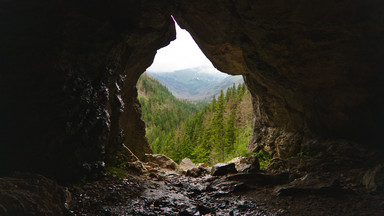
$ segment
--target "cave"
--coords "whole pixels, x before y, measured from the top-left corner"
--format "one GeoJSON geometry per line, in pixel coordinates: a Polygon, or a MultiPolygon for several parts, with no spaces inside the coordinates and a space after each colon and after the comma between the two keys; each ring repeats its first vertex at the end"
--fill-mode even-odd
{"type": "MultiPolygon", "coordinates": [[[[384,117],[383,87],[384,25],[384,1],[338,1],[324,0],[320,1],[280,0],[256,1],[246,0],[236,1],[170,0],[118,1],[65,1],[18,0],[0,2],[1,50],[1,93],[3,101],[1,108],[1,117],[0,176],[6,176],[16,171],[42,174],[62,184],[77,181],[85,176],[88,180],[101,178],[105,164],[114,164],[133,154],[140,159],[151,150],[145,138],[144,124],[140,118],[140,106],[137,100],[136,83],[139,77],[152,62],[157,50],[169,44],[176,37],[171,13],[180,26],[189,32],[204,53],[218,70],[235,75],[242,75],[251,93],[255,116],[253,134],[247,150],[251,152],[263,149],[276,158],[287,159],[309,148],[318,151],[328,147],[336,149],[349,142],[372,153],[383,154],[382,133],[384,117]]],[[[381,162],[372,157],[369,164],[372,169],[381,162]]],[[[347,157],[350,151],[340,151],[338,158],[347,157]]]]}

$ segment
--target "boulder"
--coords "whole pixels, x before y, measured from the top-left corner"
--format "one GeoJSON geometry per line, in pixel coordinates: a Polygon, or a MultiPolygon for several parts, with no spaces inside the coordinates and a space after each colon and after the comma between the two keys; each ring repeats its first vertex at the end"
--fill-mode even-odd
{"type": "Polygon", "coordinates": [[[257,157],[253,155],[246,157],[239,156],[241,157],[237,157],[228,162],[229,163],[234,163],[236,168],[237,172],[256,172],[260,170],[260,165],[257,157]]]}
{"type": "Polygon", "coordinates": [[[159,167],[168,169],[172,170],[176,170],[178,165],[170,158],[164,155],[160,154],[145,154],[145,161],[149,163],[150,162],[154,163],[158,165],[159,165],[159,167]]]}
{"type": "Polygon", "coordinates": [[[202,163],[200,163],[197,165],[196,165],[188,158],[184,158],[181,162],[178,169],[179,173],[184,175],[186,176],[195,177],[199,177],[206,174],[210,173],[210,169],[209,168],[206,164],[202,163]]]}
{"type": "Polygon", "coordinates": [[[179,171],[182,173],[188,172],[186,171],[197,167],[191,160],[191,159],[188,158],[184,158],[181,162],[179,166],[179,171]]]}
{"type": "Polygon", "coordinates": [[[188,169],[185,174],[187,176],[196,177],[194,178],[200,177],[202,176],[210,173],[208,168],[200,166],[196,167],[195,167],[191,169],[188,169]]]}
{"type": "Polygon", "coordinates": [[[213,176],[222,176],[228,174],[237,173],[236,166],[235,168],[235,163],[218,163],[212,167],[211,174],[213,176]]]}
{"type": "Polygon", "coordinates": [[[202,166],[201,167],[209,168],[208,165],[207,165],[205,163],[201,163],[197,164],[198,167],[202,166]]]}

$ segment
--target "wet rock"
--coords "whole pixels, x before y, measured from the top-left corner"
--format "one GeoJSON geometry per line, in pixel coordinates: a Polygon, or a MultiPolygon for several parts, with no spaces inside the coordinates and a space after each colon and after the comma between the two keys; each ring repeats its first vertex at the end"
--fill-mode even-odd
{"type": "Polygon", "coordinates": [[[234,163],[218,163],[212,167],[211,174],[213,176],[220,176],[233,173],[237,173],[237,171],[234,163]]]}
{"type": "Polygon", "coordinates": [[[176,170],[177,168],[177,164],[170,158],[164,155],[160,154],[145,154],[145,161],[147,162],[151,162],[156,164],[160,167],[172,170],[176,170]]]}
{"type": "Polygon", "coordinates": [[[250,188],[245,184],[240,182],[230,181],[224,181],[221,180],[217,181],[207,187],[207,191],[211,192],[208,194],[213,197],[220,197],[229,196],[233,195],[234,192],[242,192],[247,190],[250,188]]]}
{"type": "Polygon", "coordinates": [[[8,177],[0,178],[0,215],[4,216],[25,215],[58,215],[56,216],[64,215],[66,211],[66,205],[70,198],[70,193],[68,192],[62,187],[58,185],[53,181],[47,178],[37,174],[32,174],[18,173],[8,177]]]}
{"type": "Polygon", "coordinates": [[[235,163],[235,165],[237,172],[256,172],[260,170],[260,165],[257,157],[253,155],[246,157],[239,156],[241,157],[237,157],[228,162],[229,163],[235,163]]]}
{"type": "Polygon", "coordinates": [[[187,176],[196,177],[194,178],[201,177],[203,175],[209,174],[210,173],[208,169],[204,167],[200,166],[199,167],[195,167],[191,169],[188,169],[186,173],[184,174],[187,176]]]}
{"type": "Polygon", "coordinates": [[[339,182],[335,178],[323,176],[319,176],[314,174],[308,174],[303,177],[295,180],[290,183],[290,184],[282,186],[276,189],[276,195],[281,196],[289,196],[299,194],[306,194],[310,193],[315,194],[329,194],[327,195],[337,194],[343,192],[348,192],[340,187],[339,182]]]}
{"type": "Polygon", "coordinates": [[[382,164],[379,164],[374,168],[370,170],[365,173],[362,180],[362,184],[369,190],[371,191],[382,190],[384,186],[384,169],[382,164]]]}
{"type": "Polygon", "coordinates": [[[288,173],[281,173],[276,175],[272,175],[259,173],[247,173],[245,174],[240,174],[230,175],[225,178],[225,181],[234,181],[241,182],[251,187],[254,186],[272,186],[286,184],[292,181],[294,177],[292,176],[288,173]]]}

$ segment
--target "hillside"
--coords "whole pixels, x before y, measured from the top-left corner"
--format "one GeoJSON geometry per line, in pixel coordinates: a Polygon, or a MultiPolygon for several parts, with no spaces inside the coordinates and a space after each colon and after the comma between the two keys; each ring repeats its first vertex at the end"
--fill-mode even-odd
{"type": "MultiPolygon", "coordinates": [[[[247,145],[251,137],[253,115],[251,101],[251,95],[243,83],[239,85],[230,87],[226,93],[221,91],[219,96],[214,98],[210,103],[204,106],[201,111],[195,112],[190,111],[198,108],[190,108],[189,114],[190,118],[179,119],[179,124],[173,124],[171,129],[157,137],[149,138],[151,146],[154,152],[164,154],[179,162],[186,157],[190,158],[197,163],[203,162],[210,165],[219,162],[226,161],[240,155],[245,155],[247,150],[247,145]]],[[[157,136],[152,127],[164,127],[161,125],[154,125],[150,122],[147,126],[149,132],[147,136],[157,136]]],[[[153,117],[158,117],[155,111],[153,117]]],[[[145,110],[147,105],[143,104],[145,110]]]]}
{"type": "Polygon", "coordinates": [[[157,79],[170,90],[175,97],[182,99],[197,101],[197,100],[206,101],[211,100],[213,96],[217,96],[220,92],[220,90],[224,90],[224,91],[234,83],[238,84],[243,82],[243,78],[240,76],[231,76],[227,74],[218,72],[213,72],[204,67],[199,67],[195,68],[192,68],[170,72],[162,73],[158,73],[146,72],[157,79]]]}
{"type": "Polygon", "coordinates": [[[176,127],[186,120],[187,120],[191,113],[196,113],[203,104],[194,104],[176,99],[167,88],[154,78],[149,75],[144,73],[140,78],[137,84],[138,94],[138,98],[142,107],[142,118],[146,125],[146,136],[154,152],[158,152],[157,146],[159,141],[164,139],[170,131],[174,131],[176,127]]]}

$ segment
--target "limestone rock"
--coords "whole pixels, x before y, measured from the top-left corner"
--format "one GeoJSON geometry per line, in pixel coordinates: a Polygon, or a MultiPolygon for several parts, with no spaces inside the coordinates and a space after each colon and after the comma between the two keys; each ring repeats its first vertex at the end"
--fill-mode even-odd
{"type": "Polygon", "coordinates": [[[210,170],[208,166],[203,163],[196,165],[188,158],[184,158],[181,162],[178,168],[179,173],[184,175],[197,178],[195,177],[200,177],[202,176],[210,173],[210,170]]]}
{"type": "Polygon", "coordinates": [[[229,163],[234,163],[236,168],[237,172],[256,172],[260,170],[260,165],[257,157],[253,155],[246,157],[239,156],[241,157],[237,157],[228,162],[229,163]]]}
{"type": "Polygon", "coordinates": [[[160,154],[145,154],[145,161],[147,162],[151,162],[156,164],[160,166],[159,167],[168,169],[172,170],[176,170],[178,165],[170,158],[164,155],[160,154]]]}
{"type": "Polygon", "coordinates": [[[180,163],[179,167],[179,171],[183,173],[187,172],[187,170],[192,169],[198,167],[191,161],[192,160],[188,158],[184,158],[180,163]]]}
{"type": "Polygon", "coordinates": [[[237,171],[234,163],[218,163],[212,167],[211,174],[213,176],[221,176],[234,173],[237,173],[237,171]]]}

